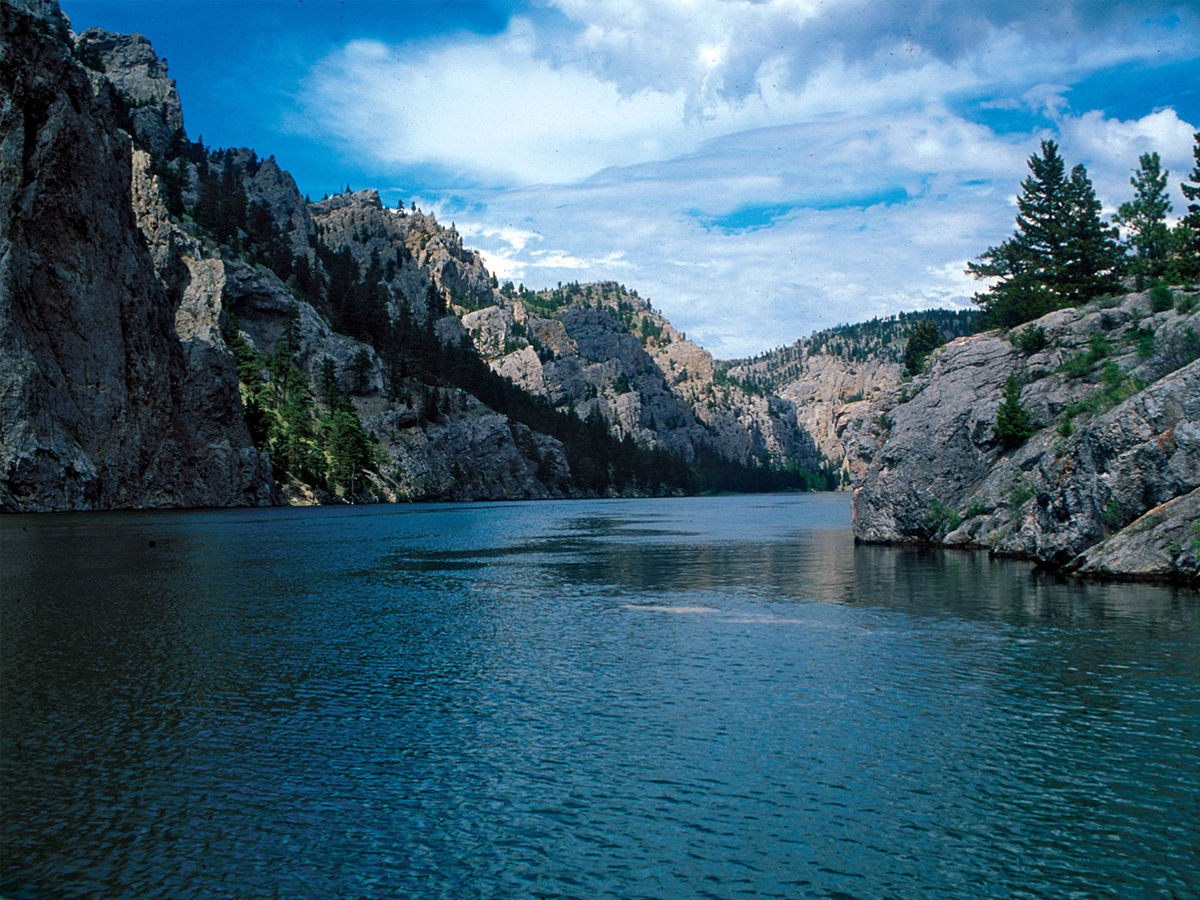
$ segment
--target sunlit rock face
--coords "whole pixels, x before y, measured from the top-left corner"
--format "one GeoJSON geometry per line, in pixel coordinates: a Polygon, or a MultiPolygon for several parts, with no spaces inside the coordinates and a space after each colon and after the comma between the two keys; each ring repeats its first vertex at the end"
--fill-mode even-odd
{"type": "Polygon", "coordinates": [[[1117,304],[1056,311],[1032,324],[1045,330],[1046,347],[1026,356],[996,331],[956,340],[934,353],[931,371],[861,407],[841,432],[865,473],[854,499],[854,531],[862,541],[934,541],[957,546],[976,546],[1096,574],[1196,578],[1200,541],[1195,512],[1200,466],[1200,312],[1154,311],[1146,294],[1130,294],[1117,304]],[[1031,416],[1035,432],[1017,447],[1007,447],[997,439],[994,425],[1008,378],[1021,381],[1020,404],[1031,416]]]}

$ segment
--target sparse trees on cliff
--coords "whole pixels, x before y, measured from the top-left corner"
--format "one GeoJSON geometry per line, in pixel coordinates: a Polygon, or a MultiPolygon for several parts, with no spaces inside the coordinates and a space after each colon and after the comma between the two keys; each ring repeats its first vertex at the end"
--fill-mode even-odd
{"type": "Polygon", "coordinates": [[[1068,177],[1064,162],[1054,141],[1043,140],[1040,153],[1029,157],[1030,175],[1021,183],[1015,234],[1001,244],[990,248],[966,267],[969,274],[981,279],[997,279],[986,292],[975,296],[992,324],[1010,327],[1038,317],[1053,309],[1080,304],[1116,287],[1121,258],[1114,229],[1104,226],[1099,217],[1100,205],[1084,166],[1076,165],[1068,177]]]}

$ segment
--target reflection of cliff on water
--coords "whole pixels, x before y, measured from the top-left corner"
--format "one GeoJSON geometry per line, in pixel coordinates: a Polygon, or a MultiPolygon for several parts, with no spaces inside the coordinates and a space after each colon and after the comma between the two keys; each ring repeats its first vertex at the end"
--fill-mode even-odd
{"type": "Polygon", "coordinates": [[[1195,629],[1200,623],[1200,594],[1193,590],[1159,585],[1089,582],[1035,569],[1028,563],[991,557],[986,552],[898,546],[860,545],[854,549],[854,579],[841,594],[819,598],[900,608],[909,613],[1001,619],[1010,624],[1113,624],[1119,622],[1172,623],[1195,629]]]}
{"type": "Polygon", "coordinates": [[[718,543],[695,541],[688,543],[661,542],[653,535],[644,535],[637,541],[594,541],[583,546],[577,555],[556,557],[549,565],[557,577],[571,584],[604,586],[608,589],[637,595],[680,592],[713,592],[782,600],[813,599],[853,577],[854,548],[847,533],[829,530],[806,533],[794,541],[758,543],[750,540],[718,543]]]}

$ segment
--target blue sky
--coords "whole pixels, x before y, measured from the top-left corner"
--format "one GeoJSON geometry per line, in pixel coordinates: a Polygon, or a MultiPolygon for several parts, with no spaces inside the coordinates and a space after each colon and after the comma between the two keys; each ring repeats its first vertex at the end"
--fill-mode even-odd
{"type": "Polygon", "coordinates": [[[967,304],[978,286],[963,274],[964,263],[1010,233],[1025,162],[1044,136],[1059,140],[1068,163],[1084,162],[1109,213],[1130,196],[1129,176],[1141,152],[1158,151],[1170,172],[1176,212],[1184,208],[1177,181],[1191,169],[1192,133],[1200,129],[1200,2],[749,0],[520,0],[477,2],[327,0],[61,0],[73,26],[139,32],[149,37],[178,82],[188,131],[211,146],[247,146],[276,157],[312,198],[350,187],[377,187],[388,205],[414,202],[455,226],[500,277],[540,288],[561,281],[615,279],[647,296],[690,336],[725,358],[754,353],[831,325],[904,310],[967,304]]]}

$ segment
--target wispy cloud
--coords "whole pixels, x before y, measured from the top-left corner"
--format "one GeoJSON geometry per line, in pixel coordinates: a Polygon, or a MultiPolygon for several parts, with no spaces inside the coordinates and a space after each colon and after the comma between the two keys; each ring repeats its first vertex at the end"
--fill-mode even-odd
{"type": "Polygon", "coordinates": [[[356,40],[316,63],[303,95],[309,122],[353,154],[400,178],[407,167],[436,166],[455,182],[425,199],[476,244],[499,276],[541,284],[615,277],[649,295],[683,328],[725,356],[760,350],[823,326],[904,309],[966,302],[972,288],[961,265],[1012,229],[1012,197],[1039,136],[1058,137],[1070,162],[1084,160],[1110,207],[1124,199],[1137,154],[1154,148],[1177,173],[1188,169],[1195,115],[1150,98],[1134,116],[1103,108],[1072,108],[1072,85],[1110,67],[1196,61],[1200,36],[1190,4],[879,3],[778,0],[549,0],[512,17],[504,32],[487,37],[461,35],[398,45],[356,40]],[[993,118],[1002,112],[1018,125],[1000,129],[993,118]]]}

